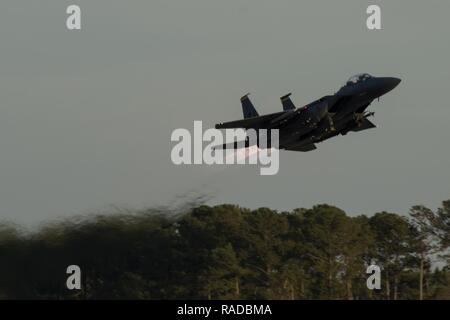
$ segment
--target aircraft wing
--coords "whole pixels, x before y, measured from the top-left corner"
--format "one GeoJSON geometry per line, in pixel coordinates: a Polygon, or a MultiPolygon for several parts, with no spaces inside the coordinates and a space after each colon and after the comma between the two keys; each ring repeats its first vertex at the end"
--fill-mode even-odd
{"type": "MultiPolygon", "coordinates": [[[[280,125],[288,119],[301,113],[309,106],[313,107],[317,104],[326,101],[330,105],[330,109],[337,109],[337,113],[339,104],[349,98],[351,96],[326,96],[316,101],[311,103],[307,106],[300,108],[296,109],[292,109],[289,105],[284,106],[284,111],[279,112],[261,116],[250,117],[239,120],[215,124],[215,129],[241,128],[246,129],[261,129],[265,128],[268,129],[277,125],[280,125]]],[[[281,98],[286,99],[290,96],[287,95],[281,98]]]]}
{"type": "Polygon", "coordinates": [[[283,149],[290,151],[295,151],[306,152],[311,151],[317,149],[317,147],[312,143],[308,144],[299,146],[294,146],[286,147],[283,149]]]}
{"type": "Polygon", "coordinates": [[[218,129],[241,128],[248,129],[257,129],[266,128],[266,126],[269,122],[282,114],[284,112],[280,112],[256,117],[249,118],[233,121],[215,124],[215,128],[218,129]]]}

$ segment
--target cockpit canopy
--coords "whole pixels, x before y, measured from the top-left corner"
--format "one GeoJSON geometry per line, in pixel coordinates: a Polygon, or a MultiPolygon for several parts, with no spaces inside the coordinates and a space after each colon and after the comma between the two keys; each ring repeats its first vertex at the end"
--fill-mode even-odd
{"type": "Polygon", "coordinates": [[[373,77],[371,75],[366,73],[361,73],[363,74],[358,74],[351,77],[349,79],[347,82],[347,85],[355,84],[360,82],[367,81],[365,80],[369,79],[373,77]]]}

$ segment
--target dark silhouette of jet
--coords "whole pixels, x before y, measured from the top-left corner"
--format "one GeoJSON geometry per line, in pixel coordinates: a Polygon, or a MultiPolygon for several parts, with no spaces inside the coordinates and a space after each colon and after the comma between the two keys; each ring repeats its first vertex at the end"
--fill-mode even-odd
{"type": "MultiPolygon", "coordinates": [[[[345,136],[349,131],[357,132],[377,127],[367,119],[375,114],[366,110],[372,101],[392,90],[400,83],[401,79],[390,77],[374,77],[366,73],[353,76],[347,82],[338,92],[333,95],[325,96],[320,99],[300,108],[296,108],[290,98],[290,93],[280,98],[284,111],[260,116],[255,109],[247,94],[241,98],[244,119],[235,121],[220,123],[215,125],[216,129],[238,128],[259,130],[260,129],[279,129],[279,149],[298,151],[310,151],[316,149],[315,144],[340,134],[345,136]]],[[[246,141],[240,145],[236,142],[223,145],[222,148],[231,149],[241,147],[248,147],[255,144],[261,147],[259,136],[251,141],[248,135],[246,141]]],[[[267,145],[265,143],[262,147],[270,147],[270,139],[267,145]]]]}

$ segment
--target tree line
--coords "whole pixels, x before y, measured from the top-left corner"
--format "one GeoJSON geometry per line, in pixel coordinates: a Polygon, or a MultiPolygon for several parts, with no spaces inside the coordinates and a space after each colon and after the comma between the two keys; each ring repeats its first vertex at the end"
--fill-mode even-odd
{"type": "Polygon", "coordinates": [[[350,217],[341,209],[324,204],[307,209],[301,208],[284,213],[267,208],[252,210],[233,205],[197,206],[180,215],[174,216],[170,210],[149,210],[98,215],[47,224],[34,232],[25,232],[19,227],[6,223],[0,224],[0,299],[450,299],[450,273],[448,252],[450,245],[450,200],[443,202],[441,207],[434,211],[423,206],[414,206],[407,215],[384,212],[377,213],[369,217],[364,215],[350,217]],[[80,266],[82,273],[82,290],[68,290],[66,286],[66,267],[74,264],[80,266]],[[381,290],[367,289],[367,266],[375,264],[381,268],[381,290]],[[433,261],[438,258],[443,262],[438,268],[433,261]]]}

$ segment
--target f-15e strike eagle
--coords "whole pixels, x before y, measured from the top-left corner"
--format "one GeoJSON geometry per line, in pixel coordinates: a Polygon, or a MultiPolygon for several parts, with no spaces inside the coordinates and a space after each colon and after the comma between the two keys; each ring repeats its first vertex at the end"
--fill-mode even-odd
{"type": "MultiPolygon", "coordinates": [[[[290,98],[290,93],[280,98],[284,111],[260,116],[254,107],[247,94],[241,98],[244,119],[216,124],[215,129],[240,128],[257,130],[261,129],[279,129],[279,149],[307,152],[316,149],[315,144],[340,134],[344,135],[351,131],[357,132],[377,127],[367,119],[375,113],[366,111],[369,105],[376,99],[392,90],[400,83],[401,79],[390,77],[375,77],[365,73],[353,76],[347,82],[336,94],[322,97],[318,100],[300,108],[296,108],[290,98]]],[[[223,144],[223,148],[237,148],[237,143],[223,144]]],[[[248,147],[252,145],[248,138],[241,147],[248,147]]],[[[254,144],[259,145],[259,138],[257,140],[254,144]]]]}

